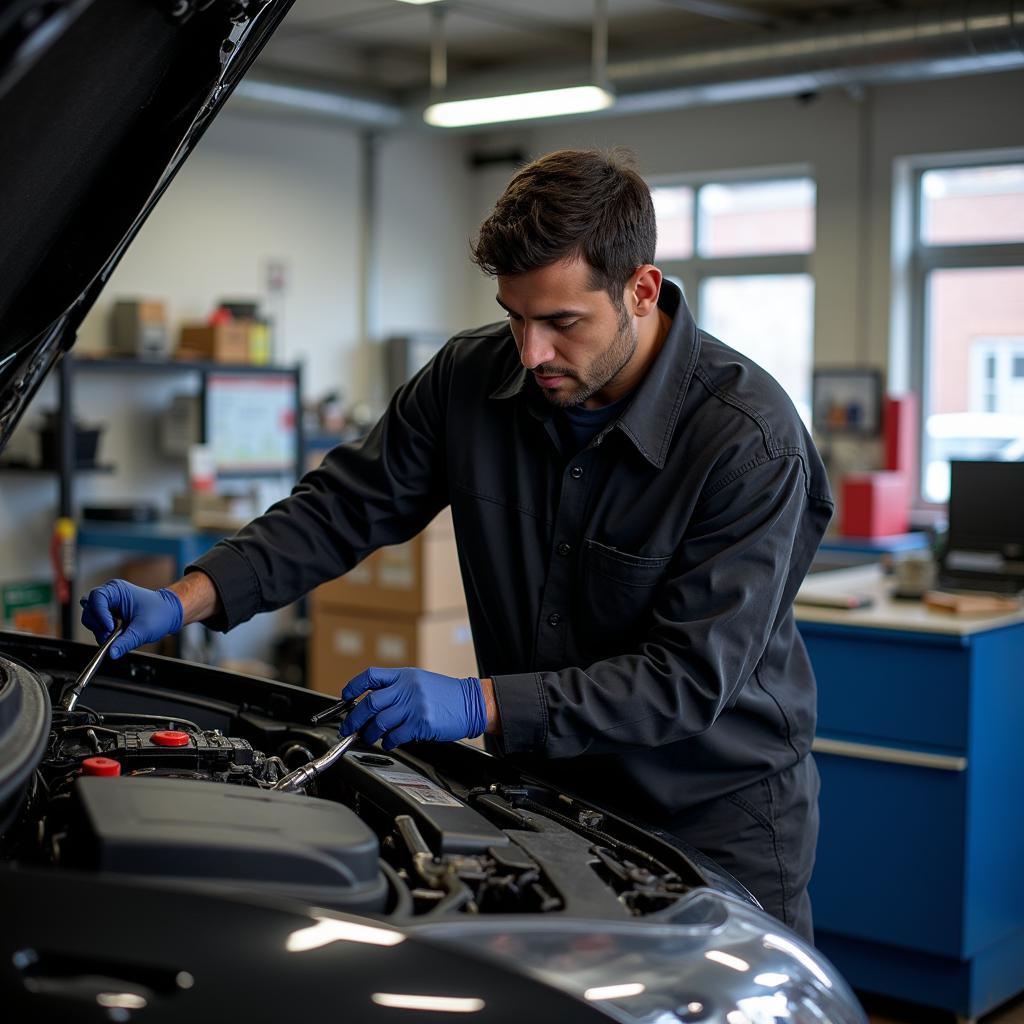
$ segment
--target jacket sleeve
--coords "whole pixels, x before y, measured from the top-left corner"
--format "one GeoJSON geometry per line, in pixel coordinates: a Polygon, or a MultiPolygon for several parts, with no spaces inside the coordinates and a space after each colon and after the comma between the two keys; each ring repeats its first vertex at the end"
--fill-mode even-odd
{"type": "Polygon", "coordinates": [[[445,422],[451,352],[447,345],[423,370],[396,392],[383,416],[363,441],[338,446],[329,452],[320,467],[305,475],[289,496],[188,566],[186,572],[201,570],[211,577],[224,611],[205,623],[224,632],[260,612],[273,610],[294,601],[327,580],[343,575],[380,546],[404,542],[419,533],[448,502],[445,450],[445,422]]]}
{"type": "Polygon", "coordinates": [[[788,612],[832,513],[830,496],[808,494],[802,454],[792,452],[762,459],[703,496],[656,599],[650,627],[638,649],[582,667],[499,676],[493,679],[502,728],[501,743],[506,753],[539,753],[554,758],[652,748],[704,733],[734,701],[759,662],[779,619],[788,612]]]}

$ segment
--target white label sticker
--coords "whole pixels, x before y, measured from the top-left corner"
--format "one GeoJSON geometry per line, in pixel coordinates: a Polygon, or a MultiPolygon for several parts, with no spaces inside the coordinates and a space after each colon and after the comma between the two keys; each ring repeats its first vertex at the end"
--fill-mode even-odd
{"type": "Polygon", "coordinates": [[[462,802],[446,791],[436,786],[426,778],[414,773],[378,768],[372,768],[373,773],[382,779],[404,790],[406,794],[422,804],[427,805],[459,807],[463,806],[462,802]]]}
{"type": "Polygon", "coordinates": [[[361,633],[359,631],[350,629],[338,629],[334,631],[334,647],[337,653],[345,655],[355,655],[361,653],[363,648],[363,642],[361,633]]]}
{"type": "Polygon", "coordinates": [[[377,639],[376,648],[378,658],[383,661],[402,664],[409,660],[406,643],[403,637],[393,634],[380,634],[377,639]]]}
{"type": "Polygon", "coordinates": [[[346,583],[358,585],[371,585],[373,582],[373,574],[371,568],[364,562],[355,567],[345,574],[344,579],[346,583]]]}
{"type": "Polygon", "coordinates": [[[381,586],[396,589],[411,590],[415,585],[415,573],[413,565],[381,565],[378,570],[378,580],[381,586]]]}

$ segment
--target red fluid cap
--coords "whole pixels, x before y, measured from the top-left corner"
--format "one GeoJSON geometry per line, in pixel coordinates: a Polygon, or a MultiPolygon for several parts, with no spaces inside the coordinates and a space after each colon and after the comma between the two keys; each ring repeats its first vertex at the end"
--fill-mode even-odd
{"type": "Polygon", "coordinates": [[[119,776],[121,772],[121,764],[116,760],[98,756],[84,759],[81,765],[82,775],[105,777],[119,776]]]}
{"type": "Polygon", "coordinates": [[[173,731],[163,730],[154,732],[151,736],[151,739],[154,744],[167,747],[177,747],[184,746],[189,744],[189,734],[183,731],[173,731]]]}

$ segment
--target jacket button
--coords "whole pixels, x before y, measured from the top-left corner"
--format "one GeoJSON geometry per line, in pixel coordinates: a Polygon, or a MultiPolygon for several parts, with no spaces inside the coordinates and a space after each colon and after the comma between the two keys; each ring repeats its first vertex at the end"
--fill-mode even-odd
{"type": "Polygon", "coordinates": [[[557,546],[557,551],[559,555],[564,557],[570,554],[571,550],[571,546],[567,543],[563,542],[557,546]]]}
{"type": "Polygon", "coordinates": [[[558,626],[561,621],[561,617],[559,613],[554,612],[549,615],[548,620],[549,625],[553,627],[558,626]]]}
{"type": "Polygon", "coordinates": [[[577,465],[570,468],[570,476],[574,479],[580,479],[583,474],[583,468],[577,465]]]}

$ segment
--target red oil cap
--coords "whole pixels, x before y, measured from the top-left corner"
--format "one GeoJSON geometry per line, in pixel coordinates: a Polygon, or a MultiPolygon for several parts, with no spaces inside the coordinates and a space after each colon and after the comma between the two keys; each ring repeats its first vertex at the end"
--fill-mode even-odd
{"type": "Polygon", "coordinates": [[[119,776],[121,772],[121,764],[116,760],[99,756],[83,759],[81,766],[82,775],[106,777],[119,776]]]}
{"type": "Polygon", "coordinates": [[[160,730],[152,733],[151,739],[154,744],[167,747],[177,747],[184,746],[189,744],[189,734],[183,731],[160,730]]]}

